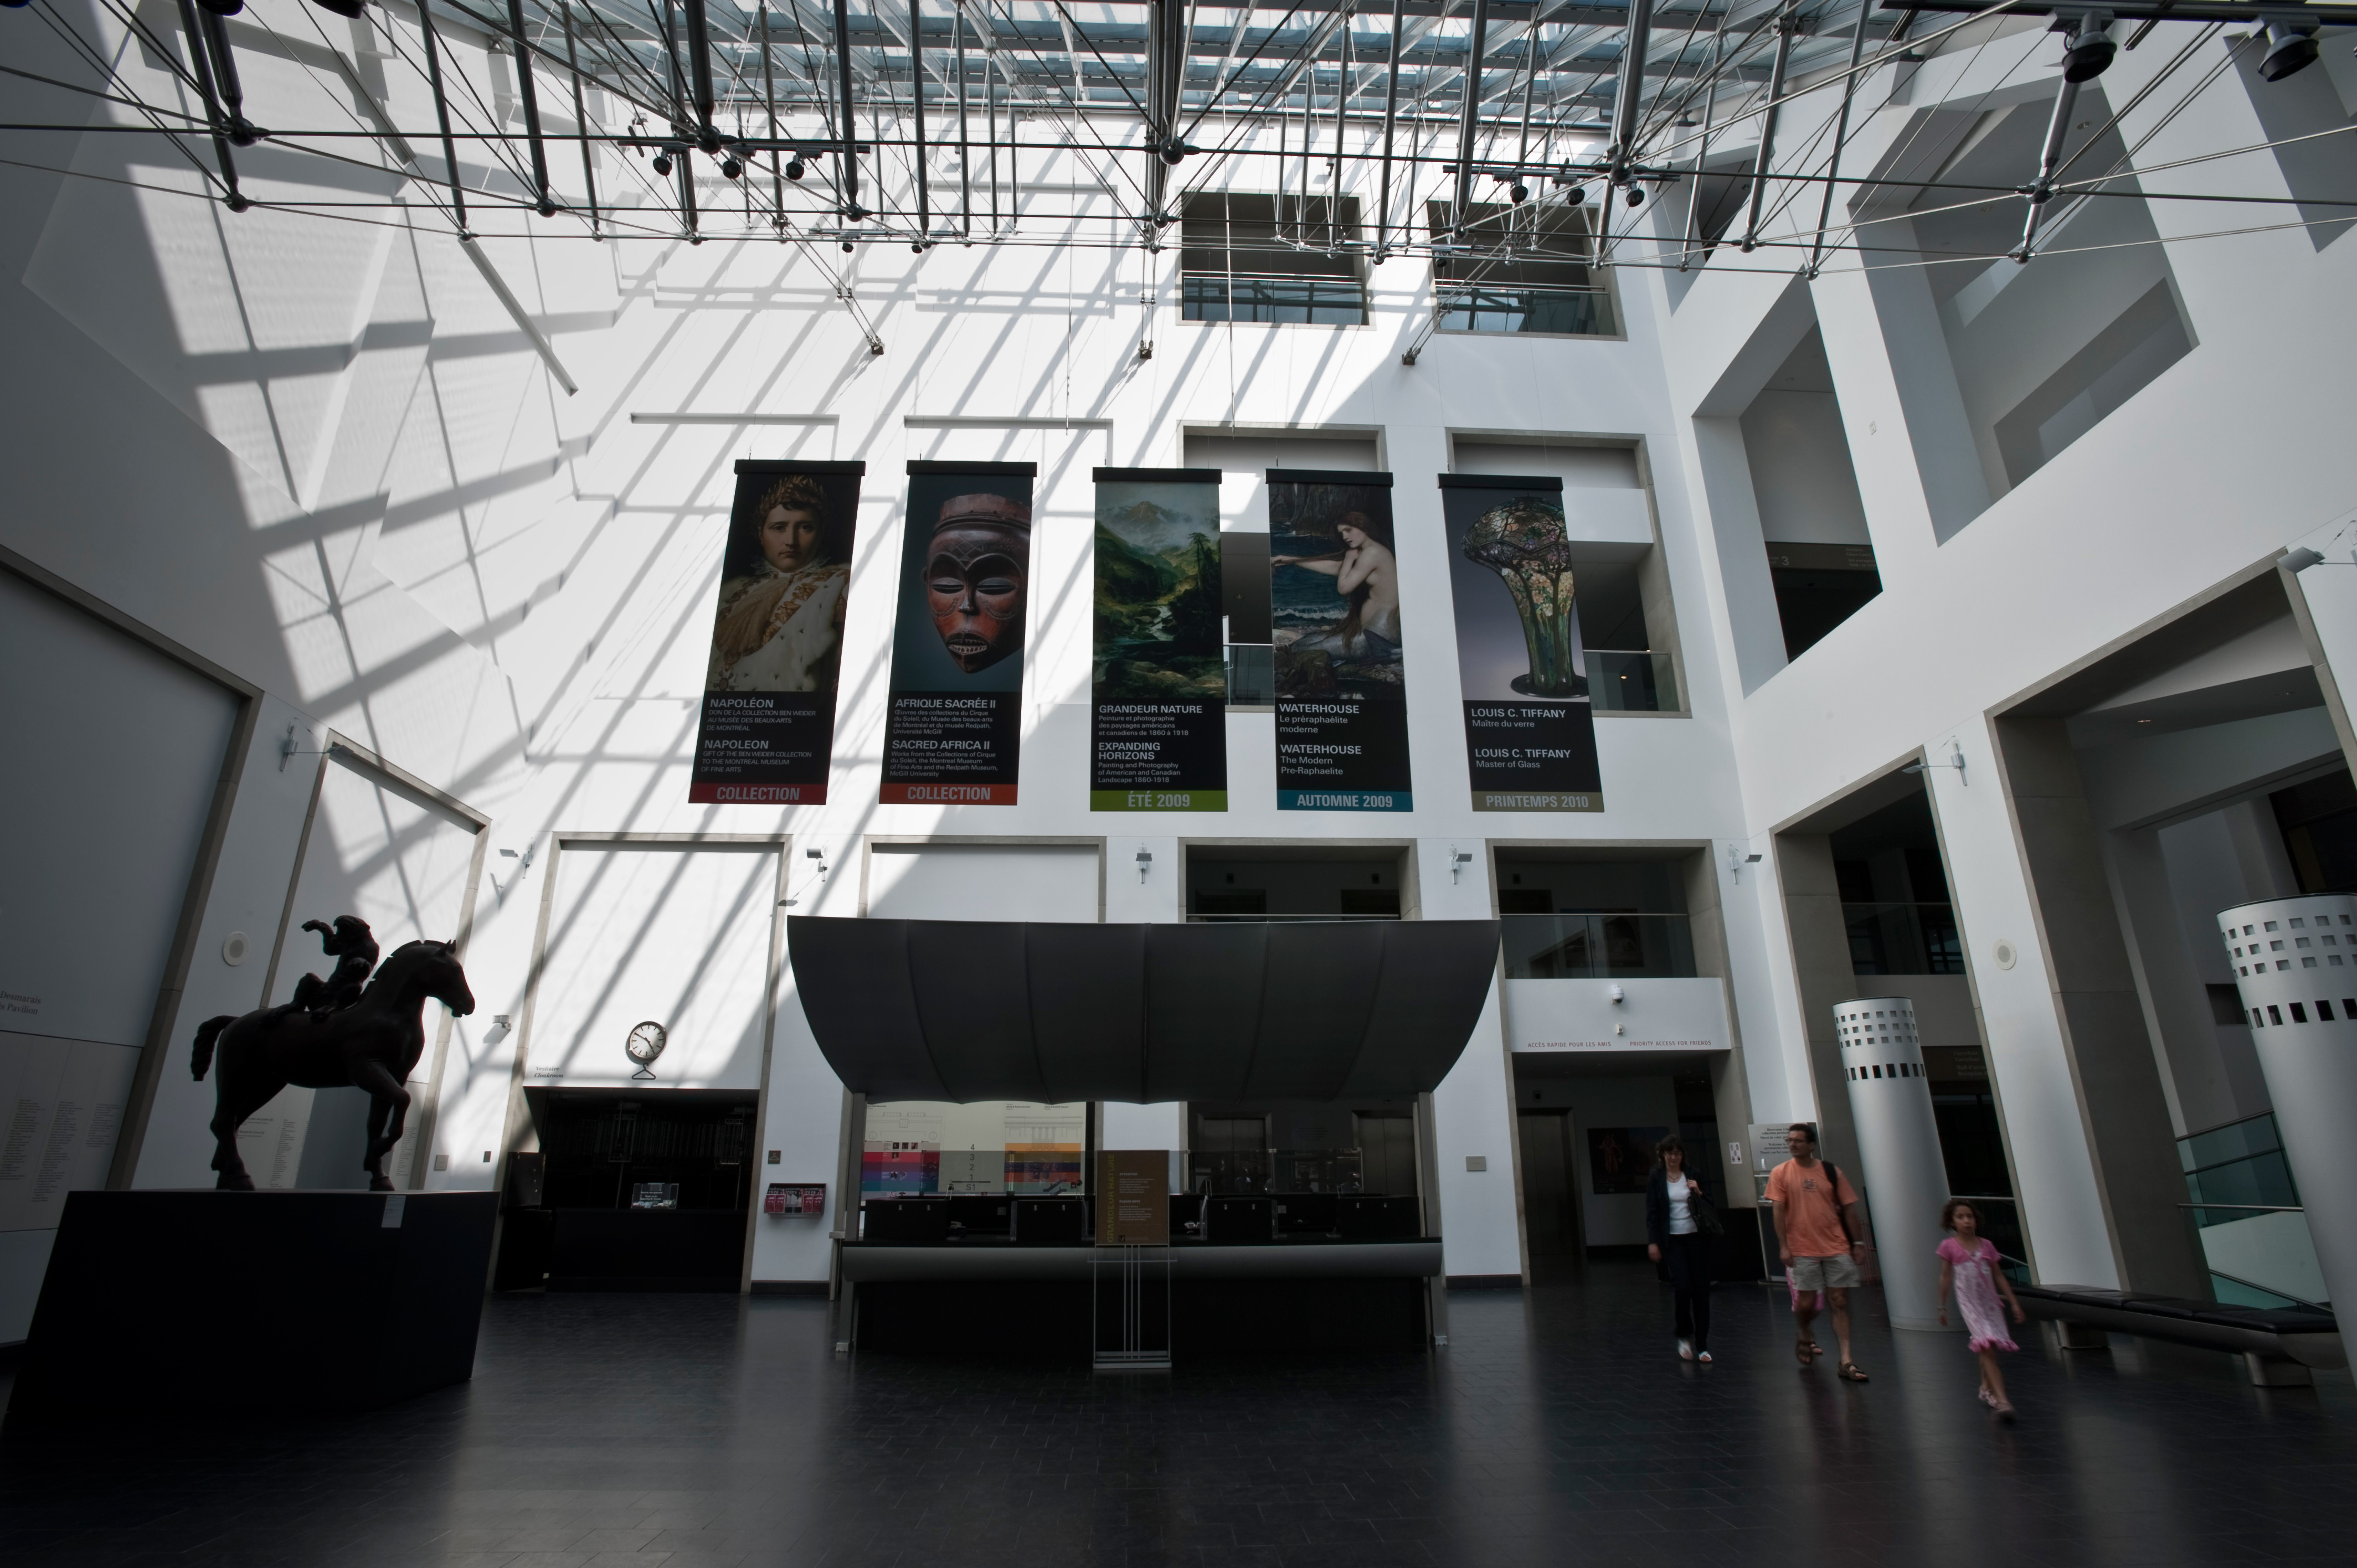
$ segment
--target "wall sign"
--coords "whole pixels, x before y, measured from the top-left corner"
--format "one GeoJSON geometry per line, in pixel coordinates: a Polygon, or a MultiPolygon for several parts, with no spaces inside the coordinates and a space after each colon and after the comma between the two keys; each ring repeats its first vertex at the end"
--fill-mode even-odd
{"type": "Polygon", "coordinates": [[[1398,568],[1394,548],[1390,474],[1268,469],[1278,806],[1280,810],[1405,811],[1412,810],[1398,568]]]}
{"type": "Polygon", "coordinates": [[[1225,738],[1226,684],[1217,469],[1096,469],[1091,805],[1094,811],[1224,811],[1227,807],[1225,738]]]}
{"type": "Polygon", "coordinates": [[[740,461],[736,465],[737,488],[726,540],[689,800],[696,803],[812,804],[826,800],[841,646],[863,462],[740,461]]]}
{"type": "Polygon", "coordinates": [[[883,803],[1017,803],[1022,681],[1036,464],[912,461],[902,548],[880,799],[883,803]]]}
{"type": "Polygon", "coordinates": [[[1601,811],[1604,808],[1587,670],[1575,598],[1576,579],[1561,499],[1561,478],[1454,474],[1440,476],[1473,805],[1476,811],[1601,811]]]}

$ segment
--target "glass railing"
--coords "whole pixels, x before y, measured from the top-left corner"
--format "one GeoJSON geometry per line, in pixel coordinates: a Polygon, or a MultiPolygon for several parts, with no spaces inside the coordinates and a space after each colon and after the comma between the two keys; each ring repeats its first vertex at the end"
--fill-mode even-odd
{"type": "Polygon", "coordinates": [[[1272,645],[1230,645],[1226,647],[1227,700],[1231,706],[1270,706],[1274,704],[1275,691],[1274,651],[1272,645]]]}
{"type": "Polygon", "coordinates": [[[1596,711],[1674,711],[1679,705],[1672,660],[1665,651],[1583,649],[1592,704],[1596,711]]]}
{"type": "Polygon", "coordinates": [[[1952,904],[1943,902],[1843,903],[1852,969],[1858,975],[1956,974],[1965,973],[1961,937],[1952,904]]]}
{"type": "Polygon", "coordinates": [[[2217,1219],[2196,1219],[2199,1225],[2222,1224],[2233,1217],[2228,1206],[2297,1210],[2301,1204],[2272,1113],[2264,1113],[2177,1140],[2180,1166],[2185,1175],[2189,1199],[2195,1206],[2216,1206],[2217,1219]]]}
{"type": "Polygon", "coordinates": [[[1616,331],[1609,295],[1603,289],[1438,284],[1437,287],[1440,330],[1500,334],[1528,333],[1587,336],[1612,336],[1616,331]]]}
{"type": "Polygon", "coordinates": [[[2211,1274],[2212,1292],[2220,1302],[2260,1306],[2314,1305],[2327,1294],[2298,1193],[2272,1113],[2265,1113],[2177,1140],[2189,1200],[2183,1206],[2211,1274]]]}
{"type": "Polygon", "coordinates": [[[1686,978],[1697,974],[1689,922],[1686,915],[1569,914],[1507,915],[1501,919],[1508,979],[1686,978]]]}
{"type": "Polygon", "coordinates": [[[1182,277],[1182,319],[1287,324],[1362,325],[1367,321],[1364,287],[1357,279],[1207,274],[1182,277]]]}

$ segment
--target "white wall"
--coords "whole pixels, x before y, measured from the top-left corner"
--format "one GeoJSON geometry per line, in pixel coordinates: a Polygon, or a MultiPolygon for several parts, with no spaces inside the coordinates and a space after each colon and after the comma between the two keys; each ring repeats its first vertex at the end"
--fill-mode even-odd
{"type": "Polygon", "coordinates": [[[168,967],[173,942],[238,717],[238,694],[0,568],[0,731],[7,759],[0,768],[0,822],[7,824],[5,881],[0,881],[0,1345],[24,1338],[66,1194],[104,1186],[168,967]]]}
{"type": "Polygon", "coordinates": [[[566,845],[550,873],[555,879],[544,958],[530,1030],[528,1079],[536,1086],[759,1089],[770,1000],[770,968],[777,929],[780,845],[566,845]],[[651,1021],[668,1033],[646,1079],[623,1049],[635,1026],[651,1021]]]}

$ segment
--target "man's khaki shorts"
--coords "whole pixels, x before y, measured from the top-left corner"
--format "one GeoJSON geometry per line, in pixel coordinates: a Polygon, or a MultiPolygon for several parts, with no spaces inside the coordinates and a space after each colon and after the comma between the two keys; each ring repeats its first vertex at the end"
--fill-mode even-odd
{"type": "Polygon", "coordinates": [[[1857,1287],[1860,1283],[1859,1270],[1853,1257],[1845,1253],[1828,1257],[1793,1257],[1789,1262],[1788,1278],[1792,1288],[1803,1292],[1814,1292],[1831,1288],[1843,1289],[1857,1287]]]}

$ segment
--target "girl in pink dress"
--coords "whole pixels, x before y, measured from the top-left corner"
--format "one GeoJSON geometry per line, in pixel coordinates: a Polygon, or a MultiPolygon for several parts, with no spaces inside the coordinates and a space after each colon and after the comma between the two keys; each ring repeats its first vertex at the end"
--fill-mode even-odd
{"type": "Polygon", "coordinates": [[[1971,1335],[1967,1347],[1978,1356],[1981,1371],[1980,1401],[2008,1421],[2014,1416],[1995,1352],[2018,1348],[2007,1331],[1999,1294],[2018,1324],[2026,1317],[2000,1265],[1998,1249],[1978,1233],[1978,1215],[1968,1199],[1952,1199],[1943,1208],[1941,1228],[1954,1232],[1936,1249],[1942,1262],[1939,1286],[1941,1326],[1948,1324],[1945,1302],[1952,1287],[1971,1335]]]}

